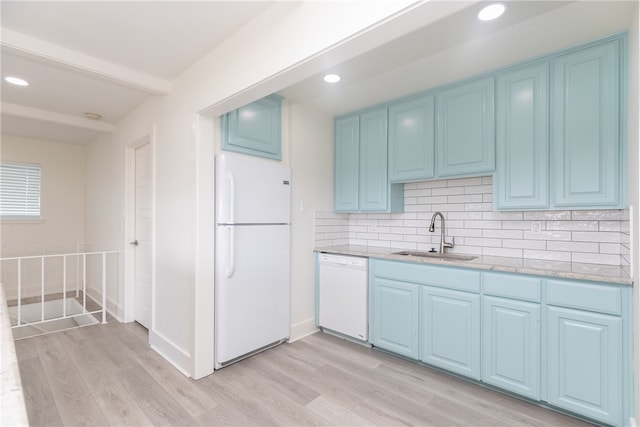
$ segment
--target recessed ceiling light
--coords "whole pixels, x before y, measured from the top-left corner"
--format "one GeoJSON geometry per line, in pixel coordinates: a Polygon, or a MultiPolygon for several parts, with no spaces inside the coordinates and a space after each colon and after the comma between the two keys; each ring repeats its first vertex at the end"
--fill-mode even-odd
{"type": "Polygon", "coordinates": [[[14,85],[21,86],[27,86],[30,84],[25,80],[17,77],[11,76],[7,76],[6,78],[5,76],[5,81],[14,85]]]}
{"type": "Polygon", "coordinates": [[[483,21],[488,21],[493,20],[499,17],[504,13],[506,9],[506,5],[503,3],[493,3],[484,7],[478,14],[478,18],[483,21]]]}
{"type": "Polygon", "coordinates": [[[339,75],[335,74],[328,74],[324,76],[324,81],[328,83],[335,83],[339,81],[340,81],[341,77],[339,75]]]}

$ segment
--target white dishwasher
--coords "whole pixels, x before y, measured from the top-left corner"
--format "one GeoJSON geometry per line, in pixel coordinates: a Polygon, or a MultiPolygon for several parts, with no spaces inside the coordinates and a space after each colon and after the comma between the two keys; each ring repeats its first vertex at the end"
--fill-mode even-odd
{"type": "Polygon", "coordinates": [[[368,340],[368,258],[321,253],[319,257],[318,322],[320,327],[364,341],[368,340]]]}

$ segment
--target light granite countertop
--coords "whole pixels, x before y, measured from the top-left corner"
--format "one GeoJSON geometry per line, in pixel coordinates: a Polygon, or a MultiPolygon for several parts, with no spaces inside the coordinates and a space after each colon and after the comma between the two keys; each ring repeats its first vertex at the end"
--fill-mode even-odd
{"type": "Polygon", "coordinates": [[[3,287],[0,283],[0,426],[25,426],[29,425],[25,405],[18,364],[6,301],[3,287]]]}
{"type": "Polygon", "coordinates": [[[404,249],[349,245],[317,247],[313,250],[317,252],[330,253],[409,262],[459,267],[537,275],[590,281],[594,281],[629,285],[633,285],[633,281],[630,275],[629,269],[621,266],[565,262],[544,260],[530,260],[519,258],[515,258],[488,256],[481,256],[469,261],[464,261],[453,259],[446,259],[400,255],[393,253],[403,251],[404,249]]]}

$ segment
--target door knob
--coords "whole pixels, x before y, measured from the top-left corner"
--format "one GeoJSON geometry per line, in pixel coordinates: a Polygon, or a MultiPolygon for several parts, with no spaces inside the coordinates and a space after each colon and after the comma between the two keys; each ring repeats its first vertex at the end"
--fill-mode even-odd
{"type": "Polygon", "coordinates": [[[131,241],[130,244],[136,246],[138,246],[139,243],[138,240],[133,240],[135,241],[131,241]]]}

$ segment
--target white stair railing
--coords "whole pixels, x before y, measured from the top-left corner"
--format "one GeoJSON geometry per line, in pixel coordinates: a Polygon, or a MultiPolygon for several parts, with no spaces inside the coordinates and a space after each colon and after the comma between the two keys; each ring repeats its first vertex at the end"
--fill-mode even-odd
{"type": "MultiPolygon", "coordinates": [[[[82,252],[0,258],[0,270],[2,274],[2,280],[12,317],[12,328],[37,325],[64,319],[76,318],[89,315],[101,316],[101,322],[106,324],[107,280],[109,271],[118,276],[121,251],[103,251],[101,252],[82,252]],[[75,268],[75,298],[68,298],[69,286],[68,264],[75,268]],[[88,293],[93,293],[89,297],[99,309],[88,310],[87,303],[88,293]],[[52,271],[57,266],[61,266],[61,279],[52,271]],[[58,310],[57,303],[61,300],[54,298],[62,293],[62,307],[58,310]],[[39,305],[39,313],[34,312],[34,303],[39,305]],[[82,288],[81,305],[78,300],[79,295],[82,288]],[[39,283],[33,280],[38,272],[39,283]],[[15,269],[15,277],[12,273],[12,264],[15,269]],[[34,295],[37,286],[40,290],[34,295]]],[[[117,277],[113,281],[117,283],[117,277]]]]}

